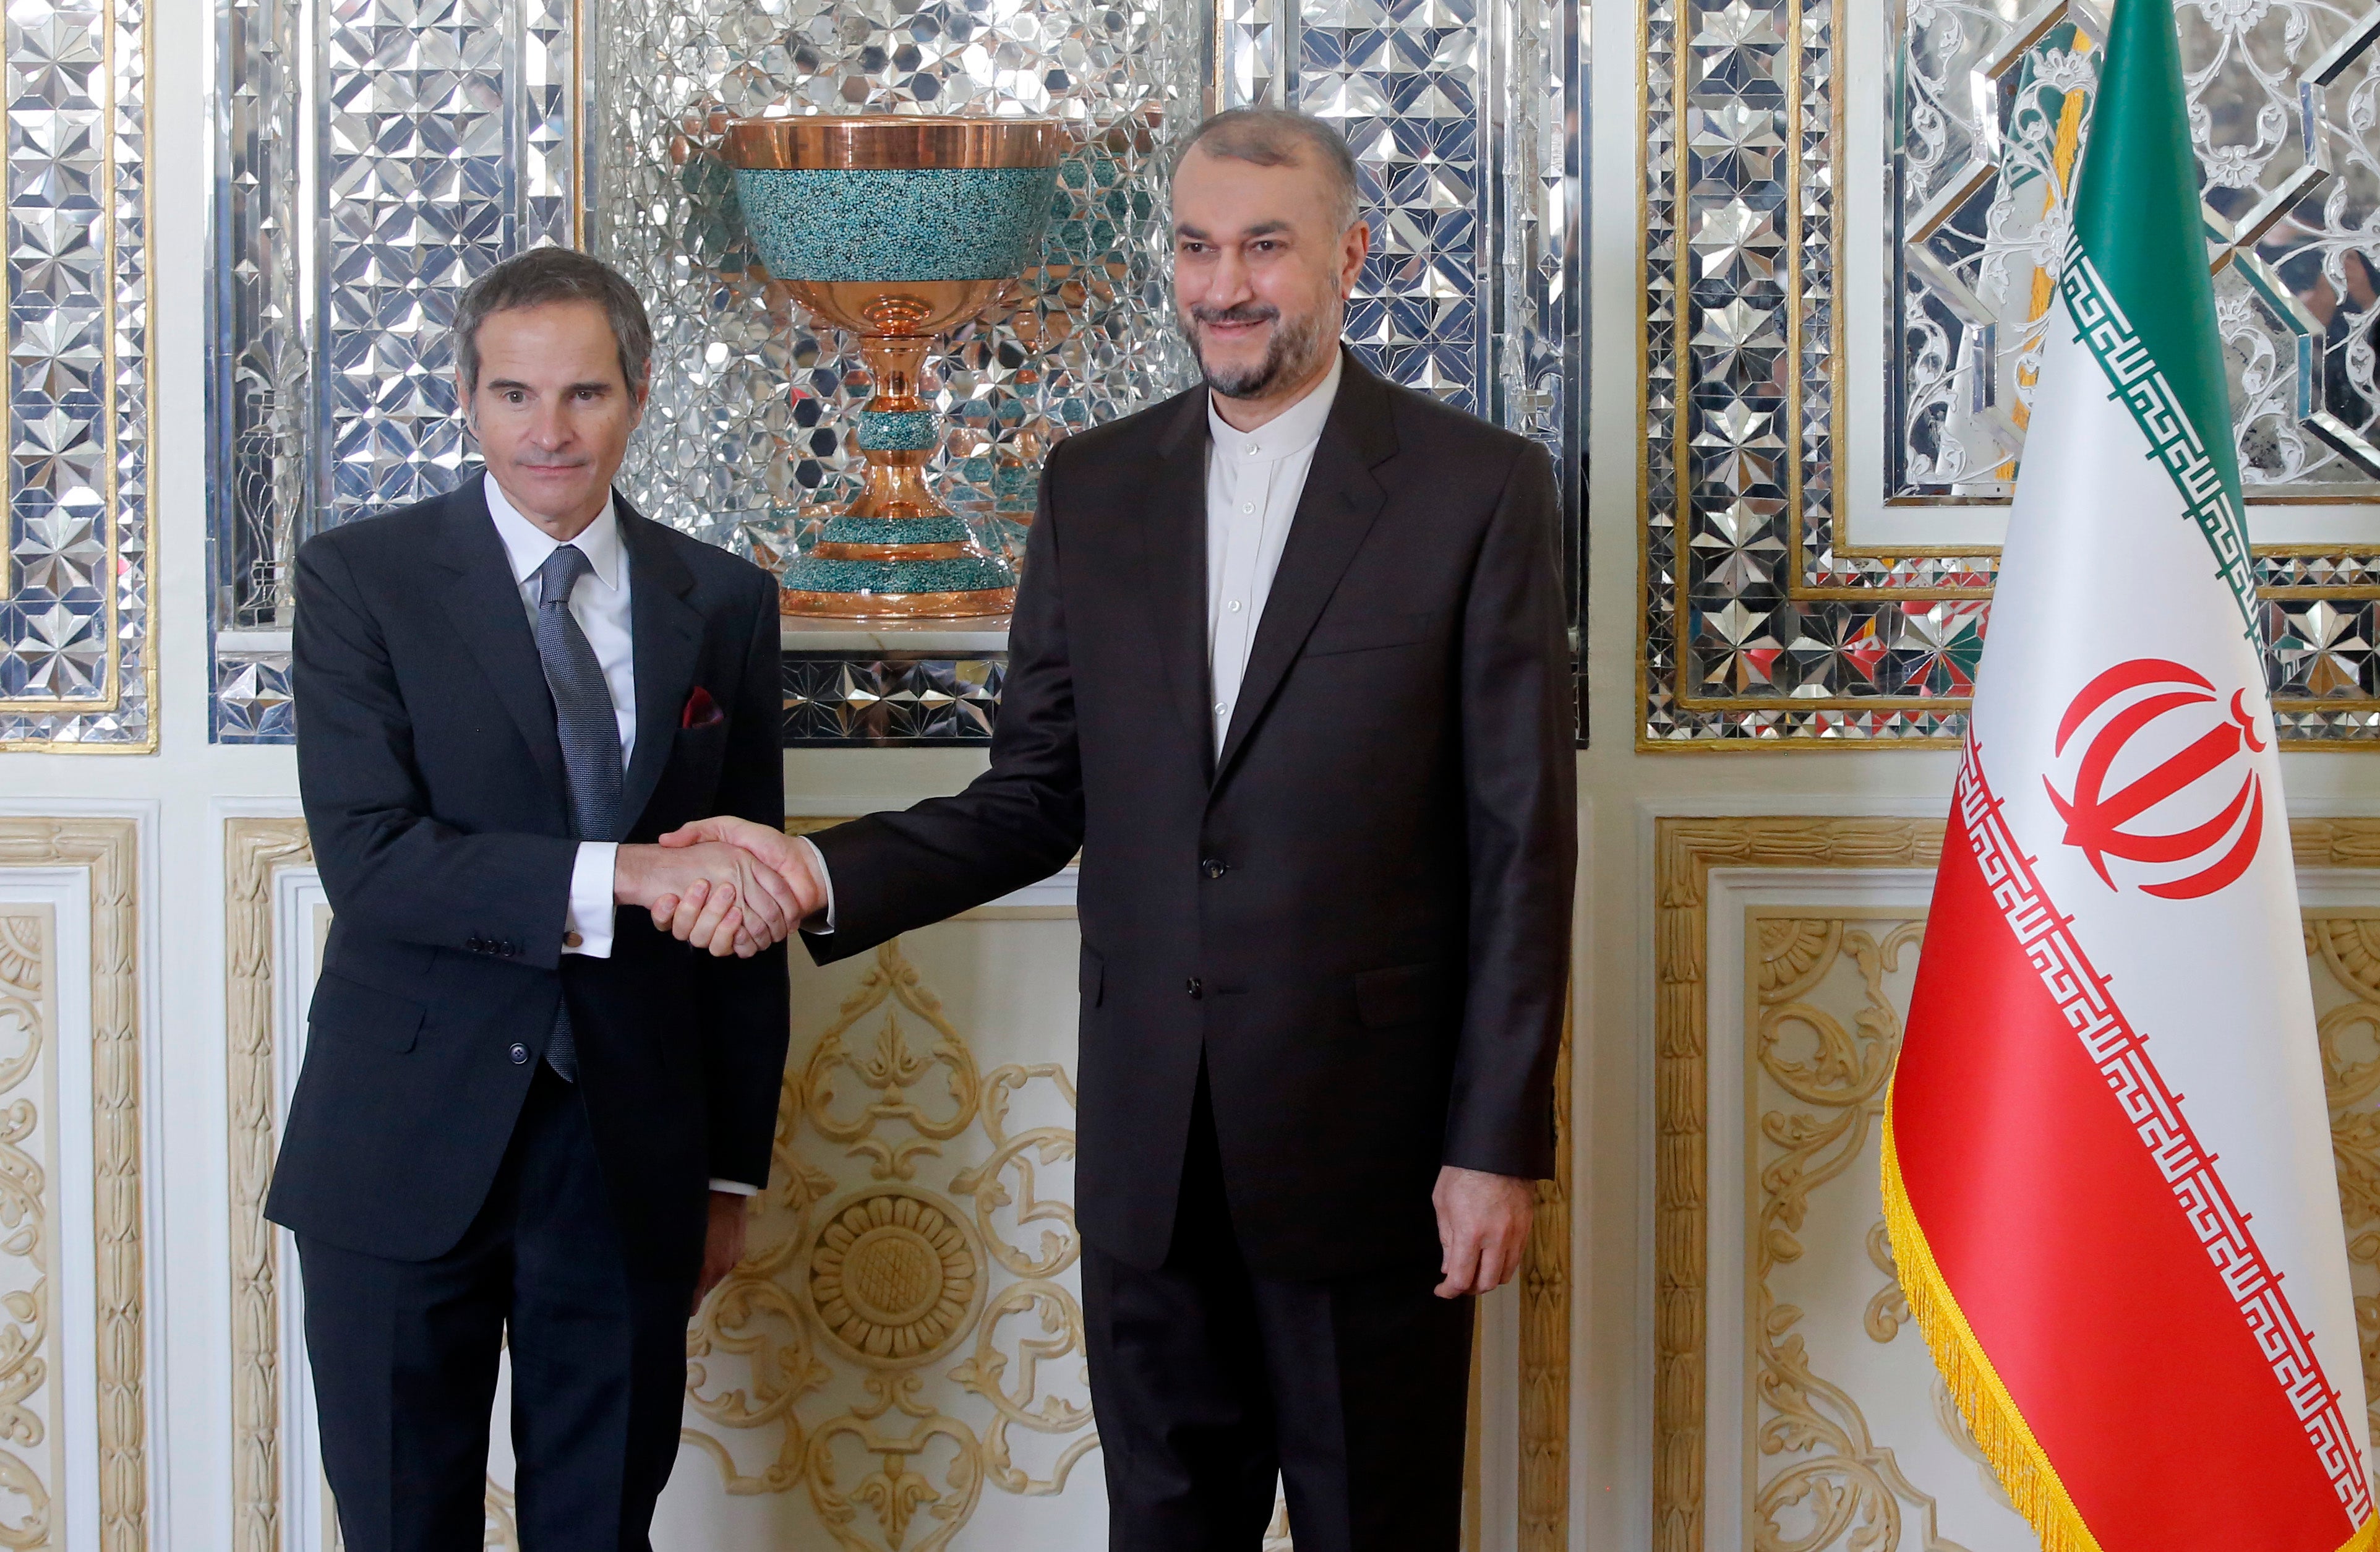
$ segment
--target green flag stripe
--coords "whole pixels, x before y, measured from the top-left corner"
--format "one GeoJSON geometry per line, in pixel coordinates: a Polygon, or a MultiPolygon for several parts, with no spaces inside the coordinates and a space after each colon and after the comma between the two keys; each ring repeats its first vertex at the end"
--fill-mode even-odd
{"type": "MultiPolygon", "coordinates": [[[[2114,10],[2075,200],[2073,247],[2087,254],[2100,292],[2154,364],[2164,400],[2197,431],[2194,438],[2222,491],[2222,513],[2209,509],[2198,519],[2252,623],[2253,600],[2236,452],[2230,433],[2229,398],[2208,269],[2172,0],[2123,0],[2114,10]]],[[[2197,516],[2209,497],[2184,485],[2182,494],[2197,516]]],[[[2111,386],[2131,394],[2111,370],[2111,386]]],[[[2109,358],[2093,345],[2105,368],[2109,358]]],[[[2151,431],[2152,445],[2166,444],[2151,431]]]]}
{"type": "Polygon", "coordinates": [[[2253,637],[2256,598],[2248,534],[2237,491],[2237,479],[2226,466],[2230,450],[2228,416],[2216,422],[2222,435],[2204,438],[2173,382],[2114,295],[2078,236],[2070,242],[2058,281],[2070,318],[2110,383],[2110,397],[2122,401],[2149,444],[2150,454],[2165,469],[2213,552],[2220,576],[2240,608],[2244,628],[2253,637]]]}

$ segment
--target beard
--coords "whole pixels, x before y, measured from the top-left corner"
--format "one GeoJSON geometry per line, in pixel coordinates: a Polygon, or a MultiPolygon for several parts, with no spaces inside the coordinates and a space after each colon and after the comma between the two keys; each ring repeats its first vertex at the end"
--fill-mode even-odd
{"type": "Polygon", "coordinates": [[[1257,398],[1286,377],[1293,379],[1315,361],[1321,342],[1323,319],[1318,311],[1284,319],[1277,305],[1251,302],[1226,309],[1204,307],[1177,308],[1177,325],[1196,357],[1205,382],[1212,391],[1235,399],[1257,398]],[[1209,361],[1203,346],[1201,324],[1248,323],[1270,321],[1277,323],[1263,359],[1247,367],[1220,367],[1209,361]]]}

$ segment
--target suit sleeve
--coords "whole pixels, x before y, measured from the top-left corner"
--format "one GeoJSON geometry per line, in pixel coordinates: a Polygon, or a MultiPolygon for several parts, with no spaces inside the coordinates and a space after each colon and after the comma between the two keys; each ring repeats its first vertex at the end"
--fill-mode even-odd
{"type": "MultiPolygon", "coordinates": [[[[782,943],[748,959],[701,957],[694,967],[703,1032],[710,1178],[765,1187],[769,1178],[789,1035],[788,952],[782,943]]],[[[784,820],[780,624],[775,587],[762,576],[747,643],[742,680],[732,706],[719,794],[722,811],[780,829],[784,820]]]]}
{"type": "Polygon", "coordinates": [[[298,727],[298,758],[303,806],[325,892],[339,917],[393,940],[466,951],[474,940],[512,942],[515,961],[551,969],[561,955],[577,845],[566,838],[515,833],[466,833],[436,819],[415,758],[411,718],[381,631],[341,549],[322,537],[306,543],[297,558],[293,683],[298,727]]]}
{"type": "Polygon", "coordinates": [[[1451,1085],[1443,1163],[1506,1175],[1545,1179],[1553,1173],[1552,1074],[1567,998],[1575,855],[1575,767],[1571,710],[1569,651],[1558,562],[1559,504],[1548,457],[1533,446],[1523,451],[1511,470],[1475,566],[1462,628],[1461,710],[1470,889],[1467,989],[1451,1085]]]}
{"type": "Polygon", "coordinates": [[[1084,809],[1063,597],[1062,564],[1056,491],[1064,450],[1062,443],[1046,467],[1011,629],[1009,661],[988,770],[964,791],[897,812],[875,815],[813,835],[833,881],[835,931],[804,938],[818,963],[831,963],[1049,877],[1066,865],[1082,844],[1084,809]]]}

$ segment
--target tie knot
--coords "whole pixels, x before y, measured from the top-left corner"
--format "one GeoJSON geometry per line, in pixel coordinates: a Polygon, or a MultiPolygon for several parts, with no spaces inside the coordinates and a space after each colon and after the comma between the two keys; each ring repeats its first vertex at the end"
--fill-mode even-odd
{"type": "Polygon", "coordinates": [[[573,543],[557,546],[540,567],[537,574],[540,582],[540,606],[566,603],[578,579],[591,570],[591,561],[573,543]]]}

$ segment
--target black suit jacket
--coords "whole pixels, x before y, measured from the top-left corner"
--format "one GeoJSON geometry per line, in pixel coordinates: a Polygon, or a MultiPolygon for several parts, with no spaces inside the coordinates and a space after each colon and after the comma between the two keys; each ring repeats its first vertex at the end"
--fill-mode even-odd
{"type": "Polygon", "coordinates": [[[1153,1267],[1167,1253],[1197,1072],[1204,1056],[1232,1222],[1259,1275],[1314,1279],[1437,1258],[1431,1191],[1441,1163],[1527,1177],[1551,1173],[1551,1073],[1565,999],[1575,843],[1568,657],[1550,461],[1529,442],[1370,376],[1350,357],[1269,595],[1224,746],[1212,750],[1206,602],[1207,393],[1202,389],[1061,443],[1049,461],[1030,540],[990,770],[961,794],[817,834],[836,890],[837,932],[808,941],[820,960],[845,955],[1051,874],[1082,850],[1079,1219],[1087,1234],[1119,1258],[1153,1267]]]}
{"type": "MultiPolygon", "coordinates": [[[[281,1147],[266,1216],[326,1243],[397,1260],[429,1259],[455,1244],[485,1197],[553,1024],[558,999],[569,998],[582,1091],[626,1253],[656,1273],[683,1276],[699,1264],[710,1178],[766,1183],[786,1046],[789,988],[783,948],[747,961],[702,956],[654,929],[645,912],[619,910],[609,959],[562,953],[575,849],[552,702],[508,559],[476,477],[438,499],[321,534],[298,552],[294,665],[301,794],[316,858],[334,917],[311,1011],[309,1046],[281,1147]]],[[[746,562],[642,518],[616,502],[630,581],[638,732],[622,796],[633,843],[717,812],[783,824],[779,616],[773,582],[746,562]],[[725,715],[706,726],[680,727],[696,687],[725,715]]]]}

